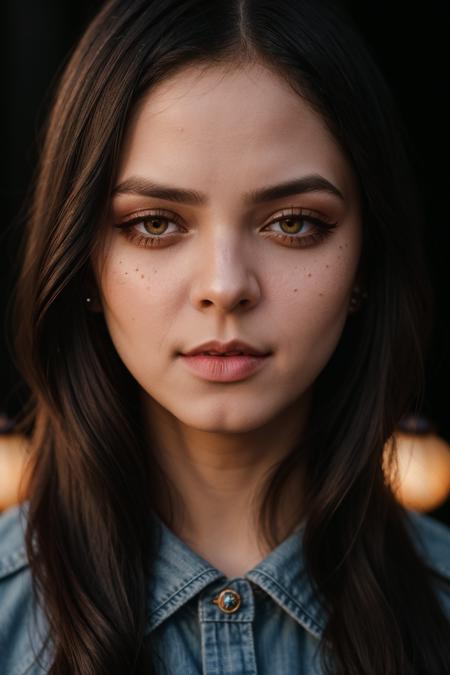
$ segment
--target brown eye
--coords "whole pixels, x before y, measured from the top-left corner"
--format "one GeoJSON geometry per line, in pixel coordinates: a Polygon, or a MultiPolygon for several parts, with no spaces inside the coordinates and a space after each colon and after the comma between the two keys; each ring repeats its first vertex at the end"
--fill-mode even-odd
{"type": "Polygon", "coordinates": [[[181,219],[175,214],[167,213],[157,209],[155,212],[141,214],[114,226],[121,230],[126,238],[140,246],[146,247],[151,246],[160,246],[170,239],[180,231],[181,219]],[[172,224],[175,229],[167,230],[172,224]],[[144,229],[136,229],[142,225],[144,229]]]}
{"type": "Polygon", "coordinates": [[[282,213],[279,217],[272,220],[267,227],[274,225],[279,225],[282,231],[277,233],[273,230],[266,230],[268,231],[275,232],[273,236],[289,246],[306,247],[321,241],[333,231],[337,224],[326,221],[313,215],[300,210],[291,209],[287,212],[282,213]],[[306,234],[302,232],[306,222],[307,228],[306,234]]]}
{"type": "Polygon", "coordinates": [[[157,217],[152,217],[148,219],[142,219],[142,223],[149,234],[163,234],[167,228],[167,218],[157,217]],[[163,221],[166,221],[164,224],[163,221]],[[151,230],[157,230],[155,231],[151,230]]]}
{"type": "Polygon", "coordinates": [[[280,222],[281,226],[285,228],[286,233],[291,234],[299,234],[299,230],[303,228],[305,223],[304,221],[308,222],[308,218],[303,216],[304,217],[290,217],[281,219],[278,221],[272,221],[275,222],[280,222]]]}

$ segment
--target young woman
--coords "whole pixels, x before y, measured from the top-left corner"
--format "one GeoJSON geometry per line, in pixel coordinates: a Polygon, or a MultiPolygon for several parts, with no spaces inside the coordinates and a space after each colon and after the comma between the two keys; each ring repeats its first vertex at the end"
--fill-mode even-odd
{"type": "Polygon", "coordinates": [[[26,502],[5,512],[0,520],[0,672],[53,674],[291,675],[295,674],[378,675],[444,674],[449,670],[450,532],[445,526],[400,506],[386,477],[385,462],[396,463],[391,437],[401,416],[420,404],[424,352],[429,325],[429,292],[421,256],[420,217],[403,131],[389,92],[351,21],[331,4],[312,0],[125,0],[108,1],[86,31],[66,67],[50,115],[28,223],[15,312],[16,358],[33,397],[22,426],[28,430],[30,477],[26,502]]]}

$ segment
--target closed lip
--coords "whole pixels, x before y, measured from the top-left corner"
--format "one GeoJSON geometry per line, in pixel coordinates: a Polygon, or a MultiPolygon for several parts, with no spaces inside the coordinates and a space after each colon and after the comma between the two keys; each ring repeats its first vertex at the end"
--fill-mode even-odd
{"type": "Polygon", "coordinates": [[[243,341],[235,339],[228,342],[222,342],[214,340],[206,342],[188,351],[181,353],[181,355],[190,356],[210,351],[222,354],[229,352],[239,351],[246,355],[263,356],[268,356],[271,352],[268,350],[261,350],[243,341]]]}

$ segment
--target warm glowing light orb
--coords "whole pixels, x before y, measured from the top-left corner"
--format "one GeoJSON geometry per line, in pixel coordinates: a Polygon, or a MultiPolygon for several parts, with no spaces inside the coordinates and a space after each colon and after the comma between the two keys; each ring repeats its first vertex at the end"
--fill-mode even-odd
{"type": "MultiPolygon", "coordinates": [[[[398,431],[394,434],[396,443],[396,455],[398,470],[397,476],[393,467],[390,472],[384,464],[385,474],[397,499],[407,508],[419,511],[430,511],[438,507],[450,497],[450,445],[445,440],[434,433],[418,434],[398,431]]],[[[388,441],[387,446],[391,447],[391,442],[388,441]]]]}

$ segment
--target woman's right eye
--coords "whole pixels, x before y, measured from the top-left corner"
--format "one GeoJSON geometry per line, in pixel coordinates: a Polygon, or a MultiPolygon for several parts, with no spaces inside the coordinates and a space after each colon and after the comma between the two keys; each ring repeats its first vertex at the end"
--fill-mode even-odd
{"type": "Polygon", "coordinates": [[[167,235],[168,224],[171,223],[177,227],[181,223],[181,219],[175,214],[168,214],[161,212],[155,212],[151,214],[142,214],[117,224],[114,226],[120,229],[126,238],[140,246],[159,246],[168,239],[173,239],[173,235],[179,233],[179,228],[167,235]],[[137,230],[136,226],[143,225],[144,230],[137,230]]]}

